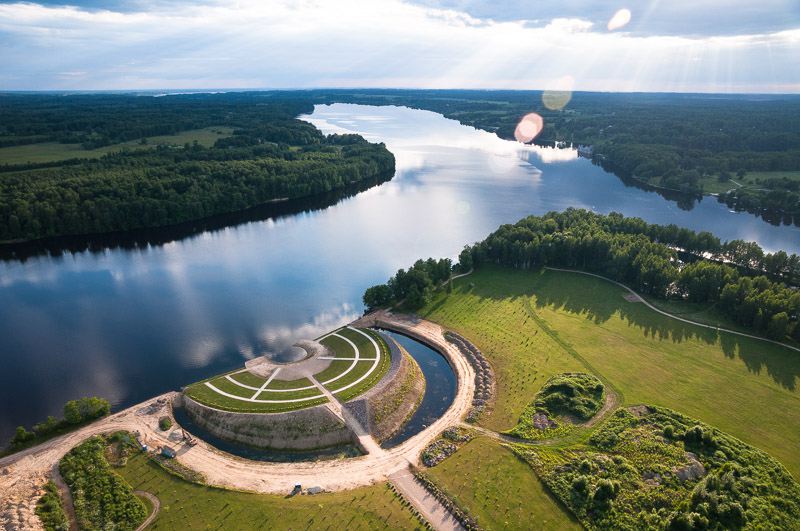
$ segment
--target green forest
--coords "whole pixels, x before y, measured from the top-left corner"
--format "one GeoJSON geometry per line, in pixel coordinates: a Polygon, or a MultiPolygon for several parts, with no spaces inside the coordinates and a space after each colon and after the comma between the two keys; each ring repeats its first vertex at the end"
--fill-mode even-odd
{"type": "MultiPolygon", "coordinates": [[[[674,299],[716,304],[723,314],[741,325],[778,340],[789,338],[800,341],[800,292],[795,287],[800,280],[800,257],[782,252],[766,253],[755,243],[738,240],[723,242],[708,232],[698,233],[672,225],[648,224],[641,219],[614,213],[603,215],[580,209],[569,209],[561,213],[551,212],[541,216],[529,216],[512,225],[503,225],[483,241],[467,247],[460,253],[458,268],[464,272],[487,263],[519,269],[535,269],[547,266],[571,268],[597,273],[625,284],[640,292],[661,299],[674,299]]],[[[429,302],[434,288],[446,280],[450,260],[419,260],[407,271],[402,269],[384,285],[374,286],[366,290],[363,301],[369,309],[399,303],[413,310],[429,302]]]]}
{"type": "Polygon", "coordinates": [[[514,131],[520,119],[527,113],[536,112],[544,118],[544,128],[534,142],[545,146],[560,142],[593,146],[592,161],[624,180],[691,195],[715,191],[729,207],[761,214],[766,210],[768,220],[797,221],[800,217],[800,178],[786,178],[785,173],[800,171],[800,98],[791,95],[757,96],[706,94],[620,94],[579,92],[560,95],[568,101],[561,109],[551,110],[543,104],[543,91],[401,90],[341,91],[314,92],[318,101],[384,105],[402,105],[437,112],[467,125],[493,132],[503,139],[514,139],[514,131]],[[764,175],[756,186],[739,185],[751,171],[764,175]]]}
{"type": "Polygon", "coordinates": [[[0,147],[51,142],[79,144],[86,150],[139,139],[137,148],[111,152],[99,158],[71,158],[48,162],[0,164],[0,241],[18,241],[65,235],[104,233],[170,225],[253,207],[271,201],[298,198],[328,192],[362,180],[390,178],[394,171],[394,156],[381,144],[370,144],[358,135],[325,135],[296,116],[313,111],[313,104],[306,98],[253,93],[160,98],[123,95],[84,96],[0,95],[0,147]],[[194,141],[180,146],[148,143],[147,137],[170,134],[212,126],[231,128],[234,134],[218,138],[211,148],[194,141]]]}

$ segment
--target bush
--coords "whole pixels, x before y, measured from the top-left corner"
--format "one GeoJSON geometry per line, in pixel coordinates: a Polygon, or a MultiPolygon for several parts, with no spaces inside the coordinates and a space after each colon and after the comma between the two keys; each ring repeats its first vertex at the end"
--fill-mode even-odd
{"type": "Polygon", "coordinates": [[[159,419],[159,427],[162,431],[166,431],[170,429],[172,426],[172,421],[169,417],[165,416],[159,419]]]}
{"type": "Polygon", "coordinates": [[[583,420],[588,420],[598,412],[602,406],[604,394],[604,387],[598,378],[592,375],[581,373],[569,373],[555,376],[548,380],[537,395],[535,402],[536,407],[553,415],[571,415],[583,420]]]}
{"type": "Polygon", "coordinates": [[[107,400],[97,397],[85,397],[75,400],[71,400],[66,403],[64,407],[64,417],[67,423],[72,424],[79,424],[86,421],[91,420],[107,415],[110,411],[110,404],[107,400]]]}
{"type": "Polygon", "coordinates": [[[98,529],[133,530],[146,518],[147,513],[144,504],[134,494],[129,484],[112,470],[104,455],[106,440],[96,435],[74,448],[61,459],[59,466],[61,474],[68,485],[73,495],[75,511],[79,528],[90,530],[98,529]]]}
{"type": "Polygon", "coordinates": [[[67,518],[62,506],[61,501],[57,487],[52,481],[48,481],[45,485],[45,492],[37,502],[35,511],[40,520],[43,528],[47,531],[69,531],[69,525],[67,518]]]}

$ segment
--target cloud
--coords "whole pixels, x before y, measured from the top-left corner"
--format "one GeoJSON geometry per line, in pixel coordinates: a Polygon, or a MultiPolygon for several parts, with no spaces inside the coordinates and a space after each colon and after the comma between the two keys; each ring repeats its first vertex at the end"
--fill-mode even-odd
{"type": "Polygon", "coordinates": [[[202,3],[140,1],[133,4],[93,2],[82,7],[25,3],[0,4],[0,89],[293,88],[323,86],[354,86],[448,88],[543,88],[568,75],[575,79],[575,90],[641,90],[778,91],[797,86],[800,30],[793,27],[771,32],[698,36],[648,34],[636,29],[637,11],[628,26],[612,35],[605,26],[616,9],[593,8],[579,14],[574,7],[588,2],[568,0],[561,11],[542,9],[543,20],[527,17],[510,18],[511,13],[474,8],[478,3],[423,5],[394,0],[357,1],[291,0],[212,0],[202,3]]]}

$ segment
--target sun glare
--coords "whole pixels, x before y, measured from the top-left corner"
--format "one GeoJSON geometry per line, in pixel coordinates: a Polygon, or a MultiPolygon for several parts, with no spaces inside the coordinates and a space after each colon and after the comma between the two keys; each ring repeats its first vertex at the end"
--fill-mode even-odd
{"type": "Polygon", "coordinates": [[[631,18],[631,12],[628,8],[624,8],[617,11],[612,17],[609,21],[607,27],[609,31],[614,31],[622,28],[630,22],[631,18]]]}
{"type": "Polygon", "coordinates": [[[542,130],[544,125],[542,117],[535,113],[529,113],[522,118],[516,127],[514,135],[517,141],[524,143],[528,143],[535,139],[542,130]]]}

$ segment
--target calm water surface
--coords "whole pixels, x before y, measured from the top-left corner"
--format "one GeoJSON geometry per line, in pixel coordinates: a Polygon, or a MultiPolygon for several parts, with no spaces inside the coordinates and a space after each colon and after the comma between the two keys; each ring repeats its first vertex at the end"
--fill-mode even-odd
{"type": "Polygon", "coordinates": [[[419,366],[426,380],[426,387],[423,399],[415,412],[399,432],[382,444],[383,448],[390,448],[398,445],[424,429],[444,414],[453,402],[457,387],[457,382],[454,372],[442,355],[424,344],[408,337],[394,332],[383,331],[396,341],[412,356],[419,366]]]}
{"type": "Polygon", "coordinates": [[[659,223],[674,223],[698,230],[711,230],[724,239],[742,238],[756,241],[766,248],[800,252],[800,228],[772,226],[747,213],[730,213],[726,207],[708,198],[687,212],[656,194],[631,187],[567,149],[523,147],[423,110],[338,104],[318,107],[308,119],[326,132],[357,132],[374,141],[384,141],[397,158],[397,173],[391,181],[321,210],[245,223],[139,249],[106,249],[0,262],[0,439],[8,438],[16,424],[31,424],[59,411],[64,401],[84,395],[102,395],[121,407],[236,366],[257,355],[281,351],[300,338],[315,337],[360,315],[362,290],[421,257],[455,257],[464,245],[483,238],[502,223],[513,223],[523,216],[574,206],[604,212],[617,211],[659,223]]]}

